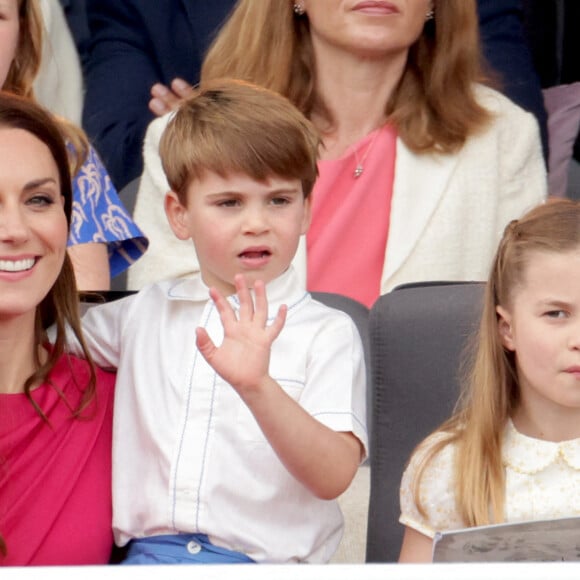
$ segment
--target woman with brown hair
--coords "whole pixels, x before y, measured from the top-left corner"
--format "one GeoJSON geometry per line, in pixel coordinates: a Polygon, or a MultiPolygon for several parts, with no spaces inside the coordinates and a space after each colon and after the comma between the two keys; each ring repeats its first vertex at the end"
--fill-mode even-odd
{"type": "MultiPolygon", "coordinates": [[[[501,231],[507,222],[544,198],[546,191],[545,171],[536,120],[493,89],[483,86],[475,0],[282,0],[240,0],[208,52],[202,70],[202,82],[220,77],[238,77],[280,91],[314,122],[322,137],[318,179],[313,195],[313,219],[304,250],[294,262],[307,281],[308,290],[344,293],[370,306],[379,295],[402,283],[433,279],[484,279],[501,231]]],[[[160,209],[167,186],[158,156],[158,140],[168,120],[164,117],[151,123],[145,146],[145,168],[134,214],[152,242],[147,256],[130,272],[130,286],[136,288],[155,278],[192,274],[193,248],[177,248],[160,209]]]]}
{"type": "MultiPolygon", "coordinates": [[[[63,123],[71,161],[74,199],[69,248],[79,288],[85,290],[105,290],[109,288],[110,277],[120,273],[143,254],[147,247],[147,241],[123,206],[111,181],[96,152],[90,145],[81,129],[69,123],[63,123]]],[[[43,23],[37,0],[8,0],[0,6],[4,24],[0,29],[0,43],[4,49],[0,53],[0,85],[3,89],[34,100],[33,83],[39,70],[42,54],[43,23]]]]}
{"type": "Polygon", "coordinates": [[[108,562],[113,542],[111,526],[111,440],[114,375],[95,368],[85,347],[80,328],[76,287],[72,264],[66,250],[73,203],[68,154],[61,128],[50,115],[30,100],[0,92],[0,377],[0,507],[1,565],[64,564],[95,564],[108,562]],[[65,327],[70,327],[79,341],[86,360],[65,354],[65,327]],[[55,326],[54,344],[49,345],[46,331],[49,326],[55,326]]]}

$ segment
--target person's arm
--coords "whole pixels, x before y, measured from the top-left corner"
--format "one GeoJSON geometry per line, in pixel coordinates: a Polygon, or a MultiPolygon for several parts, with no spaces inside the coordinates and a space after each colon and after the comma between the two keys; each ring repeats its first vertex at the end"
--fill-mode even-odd
{"type": "Polygon", "coordinates": [[[103,160],[117,188],[121,188],[127,183],[140,175],[142,167],[141,148],[146,128],[153,116],[147,108],[150,87],[157,82],[167,82],[163,74],[162,66],[155,53],[158,47],[154,39],[149,37],[150,25],[147,12],[154,12],[153,18],[158,19],[158,29],[160,36],[166,32],[163,20],[167,20],[155,6],[149,6],[139,0],[87,0],[87,18],[91,34],[91,45],[84,72],[86,89],[83,113],[83,125],[103,160]]]}
{"type": "MultiPolygon", "coordinates": [[[[136,296],[132,295],[127,297],[103,304],[91,305],[87,308],[81,320],[82,332],[85,343],[95,363],[101,367],[114,369],[118,368],[123,343],[125,339],[124,334],[131,318],[139,315],[134,312],[133,307],[136,296]]],[[[75,354],[82,355],[79,344],[71,339],[67,349],[75,354]]],[[[68,332],[66,338],[70,338],[68,332]]]]}
{"type": "Polygon", "coordinates": [[[405,527],[405,531],[399,558],[399,563],[428,563],[432,561],[432,549],[433,543],[432,539],[414,529],[409,527],[405,527]]]}
{"type": "Polygon", "coordinates": [[[110,177],[93,147],[90,146],[84,163],[73,178],[73,212],[68,245],[75,269],[77,284],[81,290],[105,290],[110,288],[110,279],[123,271],[142,256],[146,249],[148,242],[124,205],[112,183],[110,177]]]}
{"type": "Polygon", "coordinates": [[[336,432],[316,420],[284,391],[269,375],[269,363],[271,346],[285,324],[286,308],[281,308],[272,324],[267,326],[268,307],[264,284],[258,281],[254,286],[255,294],[255,306],[243,277],[239,274],[236,278],[236,288],[240,303],[239,320],[225,298],[215,289],[209,290],[219,312],[224,328],[224,339],[220,347],[216,347],[203,327],[197,329],[197,346],[204,357],[217,373],[234,388],[254,415],[264,434],[282,462],[291,474],[316,496],[325,499],[334,499],[347,488],[355,474],[363,453],[362,444],[352,433],[336,432]]]}
{"type": "Polygon", "coordinates": [[[110,290],[110,274],[108,252],[106,243],[83,243],[68,247],[68,252],[73,265],[77,287],[79,291],[102,290],[110,290]]]}
{"type": "Polygon", "coordinates": [[[83,125],[103,159],[118,190],[141,174],[142,168],[141,150],[146,128],[154,116],[148,109],[151,88],[157,83],[168,86],[178,76],[193,82],[198,81],[202,57],[216,30],[234,4],[234,0],[164,0],[160,2],[149,0],[87,0],[87,17],[91,35],[90,53],[84,70],[86,89],[83,116],[83,125]]]}
{"type": "Polygon", "coordinates": [[[496,118],[499,134],[498,166],[497,170],[500,177],[500,186],[497,192],[497,206],[498,224],[506,224],[512,219],[521,217],[521,213],[544,201],[549,192],[547,190],[547,175],[542,153],[538,127],[531,114],[522,111],[513,107],[508,101],[507,106],[503,106],[496,118]]]}

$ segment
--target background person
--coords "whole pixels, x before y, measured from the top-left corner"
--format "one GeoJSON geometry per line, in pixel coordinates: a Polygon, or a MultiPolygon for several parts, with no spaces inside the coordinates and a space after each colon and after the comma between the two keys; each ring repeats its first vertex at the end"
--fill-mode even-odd
{"type": "MultiPolygon", "coordinates": [[[[72,166],[74,200],[69,242],[69,251],[74,267],[78,288],[84,290],[105,290],[109,288],[110,278],[125,270],[144,253],[147,247],[147,241],[122,204],[103,164],[80,128],[70,124],[62,124],[68,140],[72,166]]],[[[0,85],[5,90],[34,99],[33,86],[42,58],[42,18],[37,0],[6,0],[3,4],[3,25],[0,29],[0,42],[4,47],[0,54],[0,85]]]]}
{"type": "MultiPolygon", "coordinates": [[[[546,191],[545,169],[536,120],[499,93],[477,82],[482,79],[474,0],[400,1],[372,7],[350,0],[327,0],[290,2],[241,0],[208,52],[202,70],[202,82],[221,77],[242,78],[283,93],[311,120],[322,135],[318,178],[313,192],[312,225],[294,263],[310,290],[342,293],[370,306],[379,295],[402,283],[436,279],[457,280],[484,279],[504,224],[544,198],[546,191]]],[[[158,143],[168,119],[164,117],[151,123],[144,149],[145,165],[134,214],[150,239],[149,253],[129,271],[129,286],[135,289],[163,277],[192,275],[197,269],[193,246],[175,239],[160,208],[168,186],[159,160],[158,143]]]]}
{"type": "Polygon", "coordinates": [[[113,179],[114,184],[119,189],[141,174],[143,140],[147,125],[155,117],[148,107],[151,88],[156,84],[168,85],[177,77],[185,77],[190,83],[198,80],[203,55],[217,30],[233,6],[235,0],[166,0],[159,2],[148,0],[86,0],[86,14],[90,32],[89,55],[85,65],[86,94],[82,124],[102,157],[113,179]]]}

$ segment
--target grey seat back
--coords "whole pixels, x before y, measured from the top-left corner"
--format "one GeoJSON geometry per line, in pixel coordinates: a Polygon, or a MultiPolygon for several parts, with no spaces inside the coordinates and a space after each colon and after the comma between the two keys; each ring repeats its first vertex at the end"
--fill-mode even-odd
{"type": "Polygon", "coordinates": [[[405,285],[381,297],[371,309],[369,321],[371,364],[373,373],[371,461],[371,484],[367,544],[367,562],[395,562],[398,558],[404,528],[399,522],[399,485],[405,465],[414,447],[451,414],[459,391],[459,363],[478,324],[482,303],[484,283],[448,283],[405,285]]]}

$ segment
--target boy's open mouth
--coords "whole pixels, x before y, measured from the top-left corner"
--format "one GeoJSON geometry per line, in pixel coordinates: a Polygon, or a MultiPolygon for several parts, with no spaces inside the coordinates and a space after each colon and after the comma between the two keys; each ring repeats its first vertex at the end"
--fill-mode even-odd
{"type": "Polygon", "coordinates": [[[268,250],[249,250],[243,252],[239,254],[239,257],[246,259],[257,259],[267,257],[271,255],[271,252],[268,250]]]}

